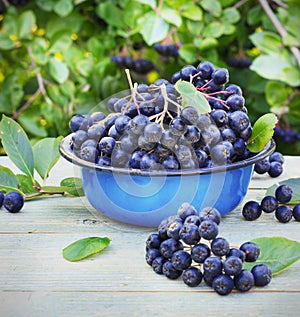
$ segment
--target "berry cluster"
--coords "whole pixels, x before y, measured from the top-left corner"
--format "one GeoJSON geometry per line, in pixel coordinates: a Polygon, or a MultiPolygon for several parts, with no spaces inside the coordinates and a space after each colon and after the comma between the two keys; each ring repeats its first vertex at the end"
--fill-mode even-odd
{"type": "Polygon", "coordinates": [[[0,208],[3,206],[8,211],[12,213],[16,213],[20,211],[22,208],[24,204],[24,198],[20,193],[16,192],[10,192],[5,195],[0,191],[0,208]]]}
{"type": "Polygon", "coordinates": [[[281,140],[285,143],[295,143],[299,141],[300,141],[300,132],[296,132],[294,129],[290,128],[286,129],[279,126],[278,126],[274,128],[274,138],[277,139],[281,140]]]}
{"type": "Polygon", "coordinates": [[[234,68],[241,69],[249,68],[251,64],[252,63],[250,59],[246,58],[231,58],[227,60],[227,65],[234,68]]]}
{"type": "Polygon", "coordinates": [[[173,74],[173,84],[178,80],[190,80],[207,99],[211,107],[211,112],[199,115],[198,111],[192,106],[183,107],[181,103],[182,97],[171,83],[164,79],[159,79],[152,85],[140,84],[135,84],[129,96],[119,98],[114,96],[107,101],[107,108],[111,113],[107,116],[100,112],[96,112],[90,115],[74,115],[70,121],[70,127],[73,133],[71,147],[76,155],[85,160],[101,165],[123,167],[145,170],[171,170],[204,168],[216,165],[228,164],[245,159],[253,155],[247,148],[247,142],[252,133],[252,129],[240,87],[232,84],[225,87],[229,79],[228,71],[222,68],[217,70],[210,62],[201,62],[197,68],[188,65],[182,68],[178,74],[173,74]]]}
{"type": "Polygon", "coordinates": [[[178,46],[174,44],[160,44],[158,43],[154,45],[154,49],[161,55],[167,57],[177,57],[178,55],[178,46]]]}
{"type": "Polygon", "coordinates": [[[280,152],[273,152],[268,158],[264,159],[259,162],[255,163],[254,167],[254,171],[259,174],[263,174],[267,173],[272,177],[276,177],[280,176],[283,172],[284,157],[283,156],[280,152]]]}
{"type": "Polygon", "coordinates": [[[293,208],[283,204],[285,204],[291,201],[293,192],[292,188],[288,185],[283,184],[277,187],[275,191],[275,196],[270,195],[266,196],[262,199],[260,203],[256,201],[249,201],[245,203],[242,209],[242,215],[246,220],[251,221],[258,219],[262,214],[262,212],[269,213],[275,212],[275,217],[278,221],[282,223],[286,223],[290,222],[293,217],[296,221],[300,221],[300,204],[296,204],[293,208]]]}
{"type": "Polygon", "coordinates": [[[134,60],[134,59],[128,56],[126,56],[118,55],[111,58],[111,61],[121,68],[126,68],[131,70],[139,74],[146,74],[152,70],[154,69],[154,64],[150,61],[146,59],[138,59],[134,60]]]}
{"type": "Polygon", "coordinates": [[[188,203],[184,203],[179,207],[177,215],[168,218],[162,221],[158,227],[158,233],[153,233],[149,235],[146,241],[146,253],[145,257],[146,261],[152,268],[155,273],[163,275],[170,279],[176,279],[181,276],[184,283],[191,287],[196,287],[204,280],[205,284],[212,287],[219,295],[226,295],[231,293],[234,288],[243,292],[250,290],[254,286],[265,286],[271,281],[272,275],[271,269],[266,264],[257,264],[250,271],[243,268],[243,262],[255,262],[258,258],[260,253],[260,249],[258,245],[252,242],[245,242],[238,248],[230,247],[229,242],[224,238],[218,236],[219,232],[218,226],[221,220],[219,212],[215,208],[207,207],[202,210],[198,216],[195,207],[188,203]]]}
{"type": "Polygon", "coordinates": [[[28,2],[28,0],[8,0],[9,3],[14,6],[23,6],[27,4],[28,2]]]}

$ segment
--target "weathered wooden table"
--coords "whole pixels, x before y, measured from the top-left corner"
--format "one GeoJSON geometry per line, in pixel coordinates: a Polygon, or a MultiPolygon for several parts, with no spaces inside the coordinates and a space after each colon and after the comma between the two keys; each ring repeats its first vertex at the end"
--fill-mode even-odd
{"type": "MultiPolygon", "coordinates": [[[[234,292],[227,296],[219,296],[203,283],[198,288],[189,288],[180,280],[170,280],[154,273],[144,260],[146,237],[157,228],[144,228],[122,224],[95,213],[84,198],[62,197],[51,197],[26,203],[21,213],[11,214],[0,208],[0,316],[6,317],[83,316],[245,316],[284,316],[295,317],[300,315],[300,261],[274,278],[268,286],[263,288],[254,288],[248,293],[234,292]],[[62,249],[75,240],[90,236],[109,236],[112,240],[110,246],[100,255],[78,262],[67,262],[62,255],[62,249]]],[[[275,220],[273,215],[265,214],[255,222],[247,222],[241,218],[241,205],[224,218],[220,226],[220,233],[235,246],[253,238],[263,236],[283,236],[300,242],[300,224],[294,221],[284,225],[275,220]]],[[[300,177],[300,157],[285,157],[284,172],[280,177],[273,179],[265,175],[254,175],[245,201],[251,199],[257,200],[262,198],[267,187],[279,181],[293,177],[300,177]]],[[[73,165],[61,159],[51,172],[50,183],[57,185],[60,179],[74,175],[73,165]]],[[[7,157],[0,157],[0,164],[13,168],[7,157]]]]}

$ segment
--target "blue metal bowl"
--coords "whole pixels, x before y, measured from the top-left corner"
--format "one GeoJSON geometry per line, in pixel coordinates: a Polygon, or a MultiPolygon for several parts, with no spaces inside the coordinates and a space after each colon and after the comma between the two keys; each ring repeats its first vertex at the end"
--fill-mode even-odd
{"type": "Polygon", "coordinates": [[[60,145],[60,153],[67,160],[81,167],[83,186],[87,199],[94,208],[108,217],[126,223],[143,226],[157,226],[164,219],[171,215],[176,214],[179,207],[183,202],[190,202],[199,210],[205,207],[216,207],[223,216],[237,207],[246,195],[255,163],[269,156],[275,150],[275,143],[272,139],[262,151],[248,159],[228,165],[202,169],[171,171],[144,171],[133,169],[98,166],[78,158],[70,147],[70,135],[63,139],[60,145]]]}

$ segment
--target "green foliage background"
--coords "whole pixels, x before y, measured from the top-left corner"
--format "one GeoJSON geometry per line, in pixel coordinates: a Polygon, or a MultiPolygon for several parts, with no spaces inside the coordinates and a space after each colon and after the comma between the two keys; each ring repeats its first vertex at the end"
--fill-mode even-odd
{"type": "MultiPolygon", "coordinates": [[[[218,67],[227,67],[230,72],[230,82],[238,84],[242,87],[252,123],[264,113],[271,111],[277,114],[282,127],[300,132],[300,18],[300,4],[299,0],[263,1],[201,0],[197,1],[175,0],[54,0],[14,1],[0,0],[0,113],[17,120],[27,133],[33,143],[43,138],[69,134],[68,121],[74,113],[88,113],[102,100],[128,87],[124,69],[120,69],[111,61],[111,57],[118,55],[130,56],[135,59],[147,59],[155,63],[155,69],[147,74],[131,73],[133,81],[150,83],[161,77],[168,79],[185,64],[192,64],[197,66],[200,61],[209,60],[218,67]],[[180,46],[178,58],[160,56],[153,47],[155,43],[174,43],[180,46]],[[250,67],[241,69],[227,66],[227,62],[230,58],[249,59],[253,62],[250,67]],[[279,28],[274,21],[274,15],[279,23],[279,28]]],[[[285,154],[300,154],[300,141],[286,145],[278,139],[278,150],[285,154]]]]}

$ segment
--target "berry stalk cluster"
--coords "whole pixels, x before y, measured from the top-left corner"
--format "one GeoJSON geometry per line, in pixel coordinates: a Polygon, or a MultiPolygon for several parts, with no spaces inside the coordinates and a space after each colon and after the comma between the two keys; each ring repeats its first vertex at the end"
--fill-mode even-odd
{"type": "Polygon", "coordinates": [[[165,276],[170,279],[176,279],[181,276],[184,283],[190,287],[197,287],[203,280],[206,285],[212,287],[219,295],[227,295],[234,289],[244,292],[248,291],[254,286],[265,286],[271,281],[272,275],[271,269],[266,264],[256,264],[250,271],[243,268],[243,262],[255,262],[258,258],[260,254],[260,247],[254,242],[245,242],[238,248],[231,247],[228,241],[224,238],[219,236],[219,225],[221,220],[221,216],[217,209],[209,207],[202,209],[198,217],[197,212],[194,206],[188,203],[183,203],[178,210],[177,215],[168,217],[162,221],[158,227],[158,232],[150,234],[146,241],[146,253],[145,257],[146,261],[152,268],[155,273],[165,276]]]}
{"type": "Polygon", "coordinates": [[[282,223],[286,223],[290,222],[293,218],[297,221],[300,221],[300,204],[297,204],[292,208],[285,204],[291,201],[293,192],[291,186],[283,184],[277,187],[274,196],[268,195],[263,198],[260,203],[256,201],[249,201],[245,203],[242,209],[242,214],[244,218],[249,221],[253,221],[259,218],[262,214],[262,212],[269,213],[275,212],[275,217],[278,221],[282,223]]]}
{"type": "Polygon", "coordinates": [[[0,190],[0,209],[3,205],[8,212],[15,213],[19,212],[22,208],[24,204],[24,198],[20,193],[16,192],[10,192],[5,195],[0,190]]]}

